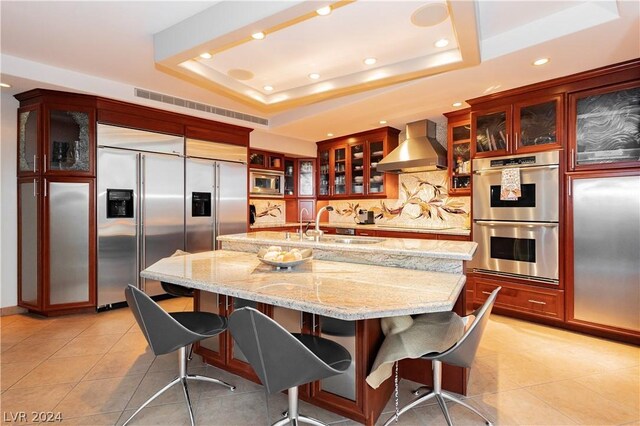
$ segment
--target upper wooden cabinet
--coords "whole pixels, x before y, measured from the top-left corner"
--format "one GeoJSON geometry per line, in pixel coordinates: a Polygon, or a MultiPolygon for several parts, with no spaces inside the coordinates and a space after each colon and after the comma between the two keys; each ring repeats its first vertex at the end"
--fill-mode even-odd
{"type": "Polygon", "coordinates": [[[255,168],[266,169],[284,171],[284,154],[278,153],[249,149],[249,168],[255,168]]]}
{"type": "Polygon", "coordinates": [[[324,141],[318,143],[318,165],[319,169],[317,191],[318,199],[353,198],[392,198],[397,196],[398,175],[379,172],[376,169],[378,162],[398,145],[398,130],[390,127],[384,127],[378,129],[324,141]]]}
{"type": "Polygon", "coordinates": [[[640,159],[640,80],[571,93],[569,97],[569,143],[568,170],[586,170],[631,167],[637,167],[640,159]]]}
{"type": "Polygon", "coordinates": [[[472,108],[471,117],[471,135],[473,154],[475,158],[543,151],[562,147],[564,94],[551,94],[550,95],[532,98],[526,97],[512,103],[488,107],[477,106],[472,108]]]}
{"type": "Polygon", "coordinates": [[[471,186],[471,138],[470,109],[466,109],[443,114],[448,118],[448,157],[449,195],[469,195],[471,186]]]}
{"type": "Polygon", "coordinates": [[[81,95],[64,94],[59,92],[39,91],[38,89],[15,96],[22,102],[18,112],[18,176],[44,175],[49,176],[77,176],[90,177],[95,176],[96,118],[95,98],[81,95]]]}

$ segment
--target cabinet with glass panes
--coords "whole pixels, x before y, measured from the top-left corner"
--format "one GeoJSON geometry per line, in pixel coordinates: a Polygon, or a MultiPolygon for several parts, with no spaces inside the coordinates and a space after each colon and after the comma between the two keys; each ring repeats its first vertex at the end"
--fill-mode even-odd
{"type": "Polygon", "coordinates": [[[448,161],[449,195],[469,195],[471,184],[471,141],[470,110],[469,108],[461,110],[455,111],[443,114],[448,118],[448,132],[447,136],[448,144],[448,161]]]}
{"type": "Polygon", "coordinates": [[[320,142],[318,142],[318,158],[319,170],[318,199],[346,198],[389,198],[396,197],[398,190],[397,186],[398,176],[377,171],[377,163],[398,145],[398,138],[399,130],[388,127],[381,128],[320,142]]]}

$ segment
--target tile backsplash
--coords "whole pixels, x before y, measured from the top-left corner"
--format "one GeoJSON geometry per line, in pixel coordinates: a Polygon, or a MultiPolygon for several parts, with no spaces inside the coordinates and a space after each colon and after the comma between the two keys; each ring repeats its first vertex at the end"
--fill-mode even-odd
{"type": "Polygon", "coordinates": [[[255,200],[253,199],[249,202],[254,205],[256,209],[256,219],[255,224],[269,224],[278,225],[285,224],[285,220],[286,216],[285,211],[285,200],[255,200]]]}
{"type": "Polygon", "coordinates": [[[399,175],[399,199],[346,200],[334,201],[330,203],[336,209],[329,214],[329,223],[357,223],[357,211],[361,209],[373,210],[376,224],[412,228],[434,228],[469,227],[470,197],[448,197],[448,176],[447,171],[434,171],[417,173],[403,174],[399,175]]]}

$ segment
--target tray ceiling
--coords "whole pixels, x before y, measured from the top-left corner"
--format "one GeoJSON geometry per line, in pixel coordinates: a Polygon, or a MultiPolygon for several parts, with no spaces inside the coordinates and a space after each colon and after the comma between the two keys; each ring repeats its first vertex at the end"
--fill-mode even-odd
{"type": "Polygon", "coordinates": [[[164,31],[155,37],[156,61],[158,68],[212,90],[242,101],[263,111],[271,112],[399,83],[479,63],[478,40],[476,32],[475,7],[472,2],[448,3],[442,0],[424,2],[408,1],[381,2],[371,0],[329,2],[283,2],[270,2],[272,10],[263,2],[259,11],[251,11],[253,2],[223,2],[200,14],[164,31]],[[197,25],[198,21],[221,20],[227,17],[225,28],[209,23],[219,31],[197,25]],[[235,25],[230,21],[237,9],[248,11],[235,25]],[[330,14],[321,17],[316,10],[328,6],[332,9],[330,14]],[[266,36],[258,41],[251,36],[259,31],[266,36]],[[217,8],[226,8],[209,17],[203,16],[217,8]],[[371,58],[376,60],[372,65],[364,62],[371,58]]]}

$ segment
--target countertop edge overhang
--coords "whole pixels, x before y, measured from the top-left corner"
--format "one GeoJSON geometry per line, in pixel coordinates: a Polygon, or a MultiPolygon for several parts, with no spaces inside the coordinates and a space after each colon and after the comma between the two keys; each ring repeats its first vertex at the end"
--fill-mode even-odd
{"type": "Polygon", "coordinates": [[[259,262],[254,253],[234,252],[219,250],[214,252],[208,252],[162,259],[140,273],[143,278],[154,279],[206,291],[345,320],[360,320],[452,310],[466,282],[466,277],[461,274],[410,270],[399,268],[313,260],[292,271],[277,271],[259,262]],[[302,299],[292,295],[297,286],[308,292],[313,290],[319,299],[318,291],[326,290],[327,300],[302,299]],[[355,274],[368,274],[376,277],[378,281],[364,282],[364,277],[355,274]],[[398,284],[399,275],[404,275],[407,280],[416,279],[414,283],[398,284]],[[391,295],[388,291],[393,291],[394,306],[390,304],[391,295]],[[216,271],[223,263],[228,270],[216,271]],[[348,288],[349,292],[341,292],[341,288],[348,288]],[[219,273],[227,277],[215,276],[219,273]],[[352,306],[346,306],[346,302],[350,302],[352,306]]]}
{"type": "MultiPolygon", "coordinates": [[[[392,255],[408,255],[416,257],[470,261],[477,250],[477,243],[469,241],[426,240],[414,239],[371,237],[372,240],[383,240],[382,242],[370,244],[352,244],[332,243],[328,241],[317,242],[310,240],[300,240],[293,236],[287,240],[282,232],[270,231],[261,231],[248,233],[217,236],[217,241],[269,245],[285,245],[289,247],[298,247],[339,250],[351,252],[374,253],[382,253],[392,255]]],[[[354,237],[360,239],[367,239],[370,237],[354,237]]],[[[350,238],[350,236],[337,236],[337,237],[350,238]]],[[[336,238],[333,234],[330,238],[336,238]]]]}

